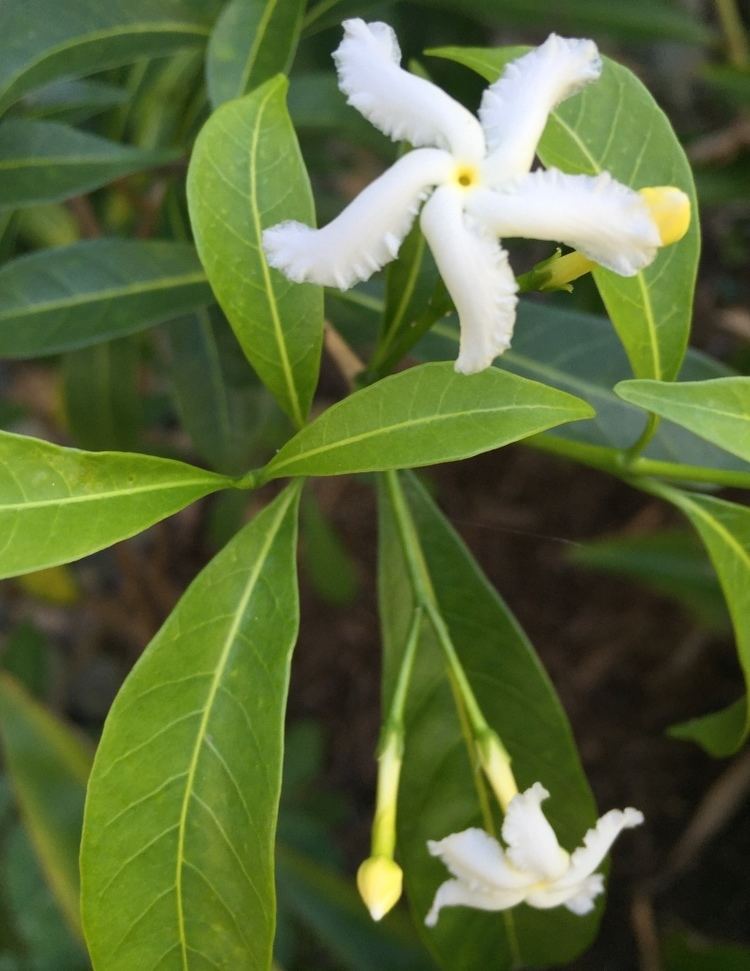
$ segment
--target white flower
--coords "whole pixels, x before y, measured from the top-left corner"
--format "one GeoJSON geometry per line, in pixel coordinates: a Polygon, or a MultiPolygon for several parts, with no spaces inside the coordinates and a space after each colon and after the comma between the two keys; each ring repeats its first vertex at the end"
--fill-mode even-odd
{"type": "Polygon", "coordinates": [[[644,816],[634,808],[608,811],[585,836],[583,845],[570,854],[560,847],[554,832],[542,811],[541,803],[550,795],[539,782],[511,800],[502,827],[502,835],[506,848],[483,830],[474,828],[450,835],[439,841],[428,841],[429,852],[443,861],[455,878],[447,881],[439,887],[426,920],[427,926],[435,926],[442,907],[462,905],[490,911],[505,910],[523,902],[540,910],[563,905],[575,914],[584,915],[593,909],[595,899],[604,889],[604,875],[595,873],[621,830],[642,824],[644,816]]]}
{"type": "Polygon", "coordinates": [[[565,243],[621,275],[633,275],[652,261],[660,244],[659,231],[642,196],[603,173],[597,176],[565,174],[556,169],[529,171],[550,111],[602,72],[597,46],[590,40],[562,38],[552,34],[542,45],[509,64],[501,77],[484,92],[478,119],[435,85],[402,69],[397,39],[389,25],[353,19],[343,22],[345,37],[334,55],[341,88],[351,103],[374,125],[395,140],[405,139],[415,147],[360,193],[338,217],[319,231],[293,221],[267,228],[262,238],[269,263],[297,282],[309,282],[345,289],[367,278],[395,257],[424,199],[420,224],[459,314],[462,335],[456,370],[468,374],[484,369],[509,346],[515,320],[517,284],[498,237],[520,236],[565,243]]]}

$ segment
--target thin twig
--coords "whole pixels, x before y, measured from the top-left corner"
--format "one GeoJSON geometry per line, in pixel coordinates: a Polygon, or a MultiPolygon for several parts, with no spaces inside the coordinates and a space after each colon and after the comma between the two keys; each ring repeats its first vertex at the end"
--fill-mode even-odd
{"type": "Polygon", "coordinates": [[[365,365],[359,357],[329,321],[325,322],[324,339],[326,352],[336,365],[341,374],[350,388],[354,387],[356,377],[365,369],[365,365]]]}

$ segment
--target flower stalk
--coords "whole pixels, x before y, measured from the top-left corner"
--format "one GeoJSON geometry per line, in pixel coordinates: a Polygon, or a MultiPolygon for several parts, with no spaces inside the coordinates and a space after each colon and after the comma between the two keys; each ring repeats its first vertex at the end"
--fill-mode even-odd
{"type": "Polygon", "coordinates": [[[423,611],[418,605],[414,613],[397,677],[389,711],[383,726],[379,748],[376,805],[371,838],[371,856],[361,864],[357,874],[358,889],[373,919],[378,922],[400,900],[403,880],[402,870],[395,861],[397,805],[404,746],[404,709],[419,638],[423,611]]]}

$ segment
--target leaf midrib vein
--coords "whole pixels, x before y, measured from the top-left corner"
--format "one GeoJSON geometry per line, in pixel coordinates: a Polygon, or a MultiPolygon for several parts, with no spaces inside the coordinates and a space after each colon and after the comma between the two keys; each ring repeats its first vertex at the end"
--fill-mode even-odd
{"type": "Polygon", "coordinates": [[[483,409],[473,409],[469,411],[448,412],[437,415],[429,415],[415,419],[409,419],[390,425],[378,427],[367,431],[318,446],[290,456],[280,461],[274,460],[268,466],[275,473],[281,468],[323,453],[352,445],[376,436],[418,426],[459,418],[501,413],[506,411],[531,410],[564,411],[560,405],[510,404],[495,408],[483,409]]]}
{"type": "Polygon", "coordinates": [[[185,856],[185,844],[188,809],[193,792],[200,753],[206,738],[208,725],[232,648],[237,638],[243,618],[281,523],[288,510],[294,494],[289,492],[274,519],[267,528],[267,534],[258,553],[256,562],[249,577],[221,650],[197,733],[188,769],[187,779],[178,824],[178,843],[177,847],[175,889],[179,939],[183,970],[189,971],[182,885],[184,867],[188,862],[185,856]]]}

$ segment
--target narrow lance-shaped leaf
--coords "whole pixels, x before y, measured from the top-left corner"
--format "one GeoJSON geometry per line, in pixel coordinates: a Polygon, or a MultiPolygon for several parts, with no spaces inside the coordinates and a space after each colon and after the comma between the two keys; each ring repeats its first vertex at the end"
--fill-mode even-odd
{"type": "Polygon", "coordinates": [[[65,410],[69,428],[76,445],[89,450],[132,450],[137,444],[141,418],[141,402],[138,385],[139,346],[137,337],[102,343],[70,352],[63,359],[62,370],[65,410]]]}
{"type": "Polygon", "coordinates": [[[30,358],[78,348],[135,332],[185,312],[203,307],[212,302],[212,294],[194,248],[188,244],[175,242],[98,239],[29,254],[8,263],[0,269],[0,357],[30,358]]]}
{"type": "MultiPolygon", "coordinates": [[[[425,843],[472,826],[488,827],[488,819],[480,807],[488,792],[476,779],[441,652],[429,626],[424,623],[407,701],[404,760],[398,807],[398,856],[404,868],[406,888],[417,925],[445,971],[508,971],[512,968],[568,963],[589,944],[596,930],[597,913],[581,918],[561,908],[541,912],[524,906],[502,914],[463,909],[444,910],[434,931],[423,926],[436,889],[446,876],[444,867],[430,857],[425,843]]],[[[594,805],[563,710],[535,653],[509,610],[483,574],[455,532],[413,477],[400,475],[409,514],[416,528],[417,556],[424,563],[438,607],[484,716],[509,750],[515,775],[522,790],[539,780],[552,794],[544,808],[563,846],[572,850],[595,819],[594,805]]],[[[388,704],[416,602],[404,554],[404,535],[387,489],[380,489],[379,587],[380,615],[384,641],[384,697],[388,704]]]]}
{"type": "Polygon", "coordinates": [[[750,461],[750,377],[726,377],[712,380],[672,383],[645,380],[621,382],[614,390],[622,399],[670,420],[746,461],[750,461]]]}
{"type": "Polygon", "coordinates": [[[188,969],[208,967],[268,969],[274,933],[273,848],[281,779],[284,716],[291,654],[297,633],[298,609],[295,569],[297,485],[286,490],[239,533],[193,582],[126,682],[107,719],[89,786],[81,857],[84,925],[94,967],[114,971],[160,965],[188,969]]]}
{"type": "MultiPolygon", "coordinates": [[[[626,351],[636,377],[672,380],[677,376],[685,353],[691,324],[693,295],[700,247],[697,200],[691,170],[683,150],[668,119],[638,78],[628,69],[605,56],[602,76],[553,111],[537,150],[542,163],[572,173],[597,174],[605,170],[630,187],[674,185],[686,192],[691,199],[692,219],[686,238],[660,251],[653,263],[633,277],[623,277],[603,268],[596,268],[594,277],[610,317],[626,351]]],[[[495,81],[504,65],[528,49],[518,47],[493,49],[443,48],[429,52],[469,66],[489,81],[495,81]]]]}
{"type": "Polygon", "coordinates": [[[458,375],[450,364],[434,363],[414,367],[358,391],[334,405],[290,440],[266,467],[265,479],[293,475],[330,475],[422,466],[460,459],[497,448],[562,423],[591,417],[593,411],[586,403],[566,393],[493,368],[472,376],[458,375]]]}
{"type": "MultiPolygon", "coordinates": [[[[591,421],[573,423],[556,428],[550,435],[619,450],[628,447],[638,436],[643,426],[643,415],[612,392],[612,386],[630,372],[626,354],[605,317],[523,300],[519,300],[518,317],[512,348],[496,360],[496,366],[528,378],[538,380],[574,394],[589,402],[597,412],[591,421]]],[[[677,456],[685,463],[717,468],[743,468],[743,463],[681,427],[664,421],[644,452],[650,458],[672,460],[677,456]]],[[[454,318],[437,323],[413,352],[420,360],[454,360],[458,351],[459,331],[454,318]]],[[[680,374],[683,380],[707,380],[732,374],[726,365],[689,348],[680,374]]]]}
{"type": "Polygon", "coordinates": [[[99,81],[88,80],[65,80],[54,82],[24,99],[24,109],[27,117],[60,121],[70,124],[75,124],[122,104],[127,100],[128,92],[123,88],[99,81]]]}
{"type": "Polygon", "coordinates": [[[54,445],[35,438],[0,432],[0,577],[7,577],[78,559],[139,532],[209,493],[231,486],[231,480],[177,461],[145,455],[114,452],[86,452],[54,445]]]}
{"type": "Polygon", "coordinates": [[[747,693],[750,688],[750,509],[721,499],[683,491],[661,484],[651,484],[648,490],[664,498],[680,509],[693,525],[705,545],[718,576],[727,603],[734,628],[739,661],[746,684],[746,694],[741,700],[721,711],[674,726],[670,732],[677,737],[694,741],[703,746],[710,754],[721,757],[730,755],[740,747],[750,732],[750,707],[747,700],[747,693]]]}
{"type": "Polygon", "coordinates": [[[226,474],[238,474],[248,469],[258,456],[274,449],[290,435],[288,422],[269,393],[246,365],[233,333],[215,307],[216,314],[208,310],[177,319],[168,325],[171,365],[170,375],[180,417],[198,454],[217,470],[226,474]]]}
{"type": "Polygon", "coordinates": [[[30,697],[15,679],[3,672],[0,676],[0,736],[5,763],[21,813],[22,819],[48,883],[67,922],[77,936],[82,936],[79,908],[79,886],[78,855],[86,785],[93,754],[85,740],[62,724],[30,697]]]}
{"type": "Polygon", "coordinates": [[[89,191],[127,174],[164,164],[175,159],[175,152],[161,150],[147,151],[118,143],[54,122],[19,119],[3,122],[0,126],[0,210],[62,200],[89,191]]]}
{"type": "Polygon", "coordinates": [[[216,23],[209,42],[206,60],[206,73],[209,96],[214,109],[226,101],[246,94],[276,74],[286,73],[291,64],[298,42],[306,0],[230,0],[216,23]]]}
{"type": "Polygon", "coordinates": [[[3,59],[0,68],[0,112],[27,92],[59,78],[78,77],[146,57],[160,56],[182,47],[206,43],[212,22],[221,8],[221,0],[159,0],[158,5],[151,0],[132,0],[104,3],[99,0],[65,0],[64,12],[58,0],[25,0],[21,3],[5,3],[0,6],[0,34],[4,39],[3,59]]]}
{"type": "Polygon", "coordinates": [[[250,363],[296,425],[303,425],[317,382],[322,339],[323,308],[321,287],[294,284],[267,264],[262,248],[262,230],[288,218],[310,223],[314,221],[312,198],[299,147],[285,105],[286,79],[276,76],[243,98],[223,104],[209,119],[197,139],[188,174],[188,197],[191,220],[198,250],[215,293],[250,363]]]}

